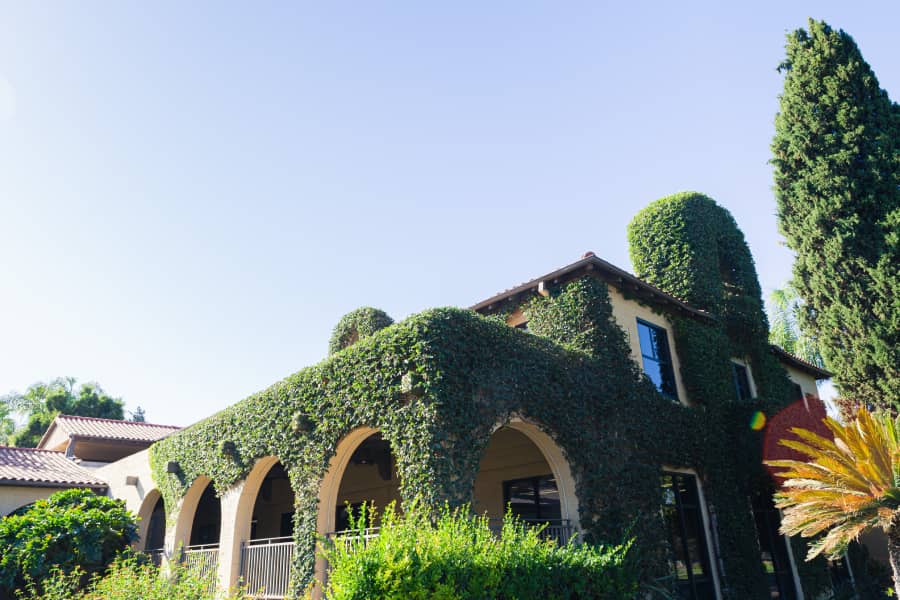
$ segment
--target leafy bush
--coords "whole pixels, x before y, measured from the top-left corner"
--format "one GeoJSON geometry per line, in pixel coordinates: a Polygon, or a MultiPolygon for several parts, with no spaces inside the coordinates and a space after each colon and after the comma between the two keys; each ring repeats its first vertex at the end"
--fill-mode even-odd
{"type": "Polygon", "coordinates": [[[370,307],[360,307],[343,316],[333,330],[329,343],[329,354],[333,354],[348,347],[357,341],[369,336],[382,329],[394,323],[393,319],[382,310],[370,307]]]}
{"type": "Polygon", "coordinates": [[[203,576],[178,564],[170,564],[168,577],[161,576],[158,568],[136,556],[118,558],[109,568],[105,575],[95,574],[82,590],[83,571],[77,568],[68,574],[57,567],[52,570],[48,578],[39,585],[31,582],[18,594],[19,600],[104,600],[112,598],[119,600],[209,600],[216,598],[223,600],[242,600],[246,597],[240,589],[223,596],[214,594],[214,575],[203,576]]]}
{"type": "MultiPolygon", "coordinates": [[[[381,517],[379,536],[372,538],[345,536],[326,541],[323,552],[331,567],[326,588],[328,600],[404,599],[416,600],[521,599],[614,599],[631,598],[637,590],[637,578],[630,555],[631,542],[616,546],[568,545],[560,547],[554,541],[542,539],[537,529],[528,527],[508,517],[498,537],[490,529],[486,518],[470,516],[466,509],[443,509],[436,519],[419,503],[414,503],[403,516],[398,515],[391,504],[381,517]]],[[[353,525],[360,529],[376,523],[364,509],[353,525]]]]}
{"type": "Polygon", "coordinates": [[[42,583],[55,569],[67,573],[77,570],[88,574],[104,570],[116,555],[128,547],[138,536],[134,516],[124,508],[124,502],[99,496],[88,490],[73,489],[55,493],[47,499],[38,501],[26,512],[0,519],[0,591],[20,588],[28,581],[42,583]]]}

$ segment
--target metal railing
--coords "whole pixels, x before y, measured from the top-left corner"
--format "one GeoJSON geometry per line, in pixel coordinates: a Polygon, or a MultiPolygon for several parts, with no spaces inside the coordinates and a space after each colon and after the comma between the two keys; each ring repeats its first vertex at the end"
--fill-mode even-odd
{"type": "Polygon", "coordinates": [[[341,543],[345,544],[349,547],[350,545],[361,541],[364,546],[368,545],[369,540],[376,538],[379,534],[381,528],[373,527],[373,528],[350,530],[343,530],[326,534],[326,538],[332,541],[336,544],[341,543]]]}
{"type": "Polygon", "coordinates": [[[240,557],[241,573],[243,584],[246,588],[250,597],[260,600],[280,600],[287,596],[290,580],[291,565],[294,551],[293,537],[278,537],[280,538],[257,539],[242,543],[240,557]]]}
{"type": "Polygon", "coordinates": [[[200,545],[188,546],[184,548],[183,557],[183,563],[191,570],[203,578],[210,578],[214,581],[217,575],[219,548],[218,544],[200,545]]]}
{"type": "MultiPolygon", "coordinates": [[[[539,533],[539,537],[546,540],[553,540],[560,546],[568,544],[573,538],[575,534],[575,529],[570,520],[566,519],[518,519],[527,528],[542,528],[539,533]]],[[[489,519],[489,527],[498,535],[501,531],[504,523],[504,519],[492,519],[489,519]]]]}
{"type": "Polygon", "coordinates": [[[165,550],[162,548],[159,549],[153,549],[145,550],[144,553],[149,559],[152,564],[157,567],[161,567],[163,559],[165,555],[165,550]]]}

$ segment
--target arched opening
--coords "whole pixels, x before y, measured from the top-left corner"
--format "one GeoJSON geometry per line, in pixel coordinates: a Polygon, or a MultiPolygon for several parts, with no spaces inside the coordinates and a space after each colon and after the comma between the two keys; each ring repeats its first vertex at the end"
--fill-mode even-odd
{"type": "Polygon", "coordinates": [[[182,546],[184,563],[204,576],[214,576],[217,570],[219,549],[218,545],[221,528],[221,504],[209,479],[201,476],[195,480],[181,502],[174,540],[177,548],[182,546]]]}
{"type": "Polygon", "coordinates": [[[282,463],[272,456],[259,461],[246,479],[242,496],[237,511],[236,528],[240,542],[240,573],[243,583],[248,589],[256,591],[262,590],[265,598],[284,598],[288,591],[294,548],[293,534],[295,502],[295,495],[291,486],[287,470],[282,463]]]}
{"type": "Polygon", "coordinates": [[[261,484],[253,508],[251,523],[250,539],[255,540],[290,537],[293,533],[293,524],[295,496],[290,484],[288,474],[282,463],[278,462],[270,468],[261,484]]]}
{"type": "MultiPolygon", "coordinates": [[[[350,516],[346,507],[354,508],[364,503],[374,504],[376,511],[381,510],[392,501],[396,501],[398,509],[401,501],[396,463],[389,444],[376,429],[363,427],[353,431],[340,440],[320,486],[318,501],[317,531],[319,535],[328,536],[347,529],[350,516]]],[[[316,557],[316,578],[320,581],[326,580],[327,564],[321,556],[316,557]]]]}
{"type": "Polygon", "coordinates": [[[145,553],[149,555],[154,564],[160,564],[164,551],[166,523],[164,502],[158,490],[153,489],[145,497],[139,511],[140,520],[138,524],[139,530],[139,546],[145,553]]]}
{"type": "Polygon", "coordinates": [[[214,490],[212,485],[208,484],[201,495],[193,520],[188,547],[204,545],[218,545],[221,528],[221,503],[214,490]]]}
{"type": "Polygon", "coordinates": [[[487,515],[493,528],[500,528],[507,511],[528,525],[543,526],[543,536],[557,540],[561,544],[567,543],[578,528],[578,511],[571,471],[561,451],[552,439],[532,424],[517,420],[495,430],[481,460],[474,487],[473,508],[477,514],[487,515]]]}
{"type": "Polygon", "coordinates": [[[352,517],[359,514],[362,504],[374,505],[376,521],[379,512],[393,501],[399,509],[401,501],[399,486],[399,479],[390,446],[380,433],[373,433],[356,448],[350,458],[342,477],[334,508],[335,532],[345,531],[353,528],[352,517]]]}

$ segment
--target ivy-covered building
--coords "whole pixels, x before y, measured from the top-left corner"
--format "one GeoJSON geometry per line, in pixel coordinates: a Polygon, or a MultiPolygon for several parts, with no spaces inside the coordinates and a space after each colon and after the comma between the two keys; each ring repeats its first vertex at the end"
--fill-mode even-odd
{"type": "Polygon", "coordinates": [[[778,513],[771,505],[772,481],[760,460],[766,420],[807,395],[816,395],[816,381],[830,374],[769,345],[759,284],[750,252],[732,216],[704,195],[689,193],[658,200],[639,213],[628,228],[635,276],[588,253],[578,261],[464,309],[434,308],[394,324],[383,312],[365,308],[350,314],[336,327],[330,357],[97,473],[109,482],[111,494],[124,498],[146,520],[165,518],[167,534],[159,553],[170,560],[184,550],[186,559],[216,570],[224,587],[243,579],[255,589],[264,584],[270,598],[299,593],[327,568],[315,552],[318,537],[346,529],[348,507],[371,501],[378,506],[419,498],[429,503],[465,504],[499,522],[507,506],[524,520],[549,524],[544,534],[559,539],[622,541],[623,536],[635,536],[644,579],[693,599],[815,598],[831,588],[824,561],[805,562],[804,542],[778,536],[778,513]]]}

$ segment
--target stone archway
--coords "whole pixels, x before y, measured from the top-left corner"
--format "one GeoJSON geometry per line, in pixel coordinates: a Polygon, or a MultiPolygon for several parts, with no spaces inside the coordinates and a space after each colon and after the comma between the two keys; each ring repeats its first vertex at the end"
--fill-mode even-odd
{"type": "Polygon", "coordinates": [[[510,422],[496,427],[480,462],[473,493],[473,509],[480,514],[484,514],[499,527],[509,505],[513,513],[525,521],[546,525],[545,534],[563,543],[567,542],[575,532],[580,531],[578,500],[575,491],[575,483],[568,462],[556,442],[535,424],[515,417],[510,422]]]}

